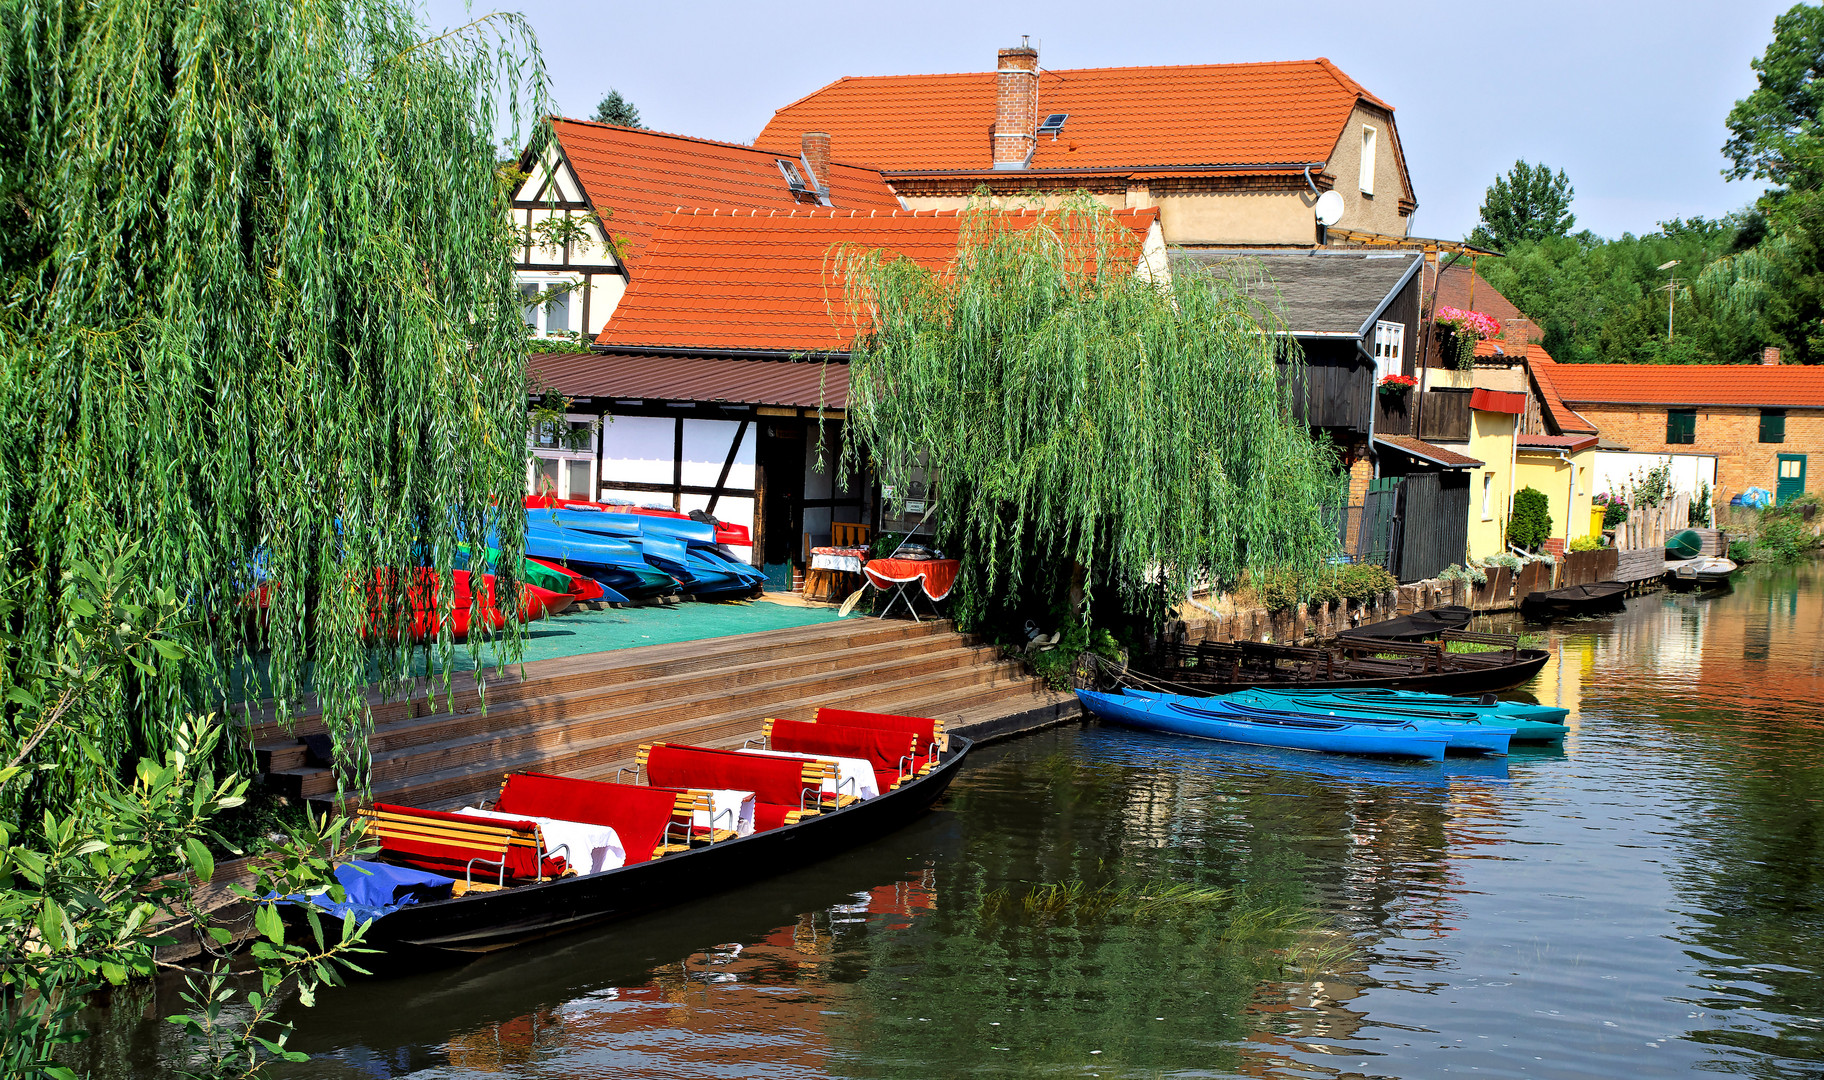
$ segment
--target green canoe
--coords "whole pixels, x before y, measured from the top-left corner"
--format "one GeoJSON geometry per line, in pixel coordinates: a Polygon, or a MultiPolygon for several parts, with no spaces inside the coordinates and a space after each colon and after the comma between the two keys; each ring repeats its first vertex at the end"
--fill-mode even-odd
{"type": "Polygon", "coordinates": [[[1420,702],[1407,699],[1385,699],[1370,702],[1344,694],[1335,695],[1316,692],[1283,692],[1264,690],[1246,690],[1225,695],[1228,699],[1247,704],[1345,720],[1354,717],[1371,717],[1386,720],[1437,720],[1446,719],[1481,722],[1514,729],[1513,743],[1555,743],[1561,741],[1570,730],[1565,725],[1533,719],[1519,713],[1501,711],[1499,704],[1487,706],[1452,698],[1449,705],[1420,702]]]}

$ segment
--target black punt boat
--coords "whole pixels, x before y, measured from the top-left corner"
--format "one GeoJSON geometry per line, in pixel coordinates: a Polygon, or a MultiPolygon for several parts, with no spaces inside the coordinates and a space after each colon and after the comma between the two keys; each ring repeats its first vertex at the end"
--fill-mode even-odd
{"type": "MultiPolygon", "coordinates": [[[[604,922],[656,910],[726,891],[877,839],[911,822],[930,808],[952,783],[973,741],[952,734],[948,753],[930,772],[889,792],[786,825],[589,875],[572,876],[402,906],[374,920],[362,944],[385,952],[386,969],[448,963],[604,922]]],[[[279,908],[289,924],[303,924],[303,907],[282,903],[279,908]]]]}
{"type": "Polygon", "coordinates": [[[1580,615],[1612,610],[1622,606],[1629,583],[1608,581],[1528,594],[1521,602],[1520,608],[1523,615],[1534,618],[1580,615]]]}
{"type": "Polygon", "coordinates": [[[1289,689],[1328,690],[1383,688],[1450,694],[1479,694],[1512,688],[1532,678],[1551,656],[1546,650],[1520,648],[1517,636],[1445,631],[1443,642],[1422,644],[1371,638],[1336,638],[1320,649],[1249,641],[1164,644],[1151,661],[1134,665],[1132,684],[1143,689],[1162,689],[1185,694],[1224,694],[1249,689],[1289,689]],[[1457,641],[1486,647],[1481,652],[1450,652],[1448,646],[1457,641]]]}
{"type": "Polygon", "coordinates": [[[1339,631],[1337,637],[1360,639],[1367,638],[1402,641],[1417,641],[1437,636],[1445,631],[1463,629],[1473,617],[1472,609],[1459,605],[1447,605],[1384,621],[1339,631]]]}

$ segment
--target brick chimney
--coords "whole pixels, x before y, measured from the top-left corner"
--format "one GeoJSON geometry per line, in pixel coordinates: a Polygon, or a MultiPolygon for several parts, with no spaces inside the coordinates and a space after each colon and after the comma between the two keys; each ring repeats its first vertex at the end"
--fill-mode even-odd
{"type": "Polygon", "coordinates": [[[801,150],[803,162],[811,174],[806,178],[815,188],[827,190],[829,186],[829,172],[831,153],[831,137],[827,132],[812,131],[801,134],[801,150]]]}
{"type": "Polygon", "coordinates": [[[1767,347],[1762,350],[1761,359],[1760,363],[1764,366],[1778,366],[1781,362],[1781,350],[1776,347],[1767,347]]]}
{"type": "Polygon", "coordinates": [[[1527,346],[1534,328],[1530,318],[1505,319],[1502,330],[1503,353],[1510,357],[1525,357],[1527,353],[1527,346]]]}
{"type": "Polygon", "coordinates": [[[993,167],[998,170],[1026,169],[1037,142],[1038,51],[1023,37],[1021,46],[999,50],[996,84],[997,101],[993,142],[993,167]]]}

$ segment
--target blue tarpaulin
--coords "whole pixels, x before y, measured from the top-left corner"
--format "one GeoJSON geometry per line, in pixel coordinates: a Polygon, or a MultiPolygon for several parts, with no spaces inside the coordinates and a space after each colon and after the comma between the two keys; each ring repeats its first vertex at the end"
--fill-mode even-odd
{"type": "Polygon", "coordinates": [[[338,918],[351,912],[358,922],[377,918],[406,905],[449,898],[455,879],[421,871],[370,861],[355,860],[338,866],[334,873],[347,898],[341,902],[332,901],[327,891],[313,894],[294,894],[279,898],[276,893],[268,895],[267,900],[312,904],[338,918]]]}

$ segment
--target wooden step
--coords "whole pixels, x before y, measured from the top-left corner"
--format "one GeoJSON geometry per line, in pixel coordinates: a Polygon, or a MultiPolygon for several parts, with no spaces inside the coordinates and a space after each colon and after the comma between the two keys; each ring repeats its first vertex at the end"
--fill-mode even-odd
{"type": "MultiPolygon", "coordinates": [[[[548,686],[555,692],[492,703],[484,712],[479,705],[459,712],[433,712],[376,725],[369,739],[370,752],[377,757],[386,752],[487,731],[499,731],[556,719],[584,717],[627,706],[661,703],[676,704],[681,698],[714,690],[723,693],[764,693],[767,685],[821,675],[836,685],[854,678],[878,677],[883,668],[881,648],[864,646],[826,651],[815,656],[783,661],[760,661],[730,666],[713,674],[681,673],[634,682],[615,681],[563,690],[572,680],[530,685],[548,686]]],[[[955,635],[917,639],[893,645],[891,671],[910,663],[927,672],[993,660],[993,647],[970,645],[955,635]]],[[[277,739],[256,747],[262,771],[281,772],[302,766],[306,751],[296,737],[277,739]]]]}
{"type": "MultiPolygon", "coordinates": [[[[466,711],[480,705],[484,692],[489,706],[582,686],[641,681],[676,674],[717,671],[724,667],[818,655],[833,650],[907,643],[956,637],[945,621],[916,623],[861,619],[743,635],[687,641],[531,662],[502,672],[452,673],[448,692],[438,679],[416,678],[391,699],[369,696],[375,726],[439,711],[466,711]]],[[[301,710],[287,727],[273,719],[271,702],[263,702],[253,710],[249,734],[255,744],[324,731],[320,716],[309,708],[301,710]]]]}
{"type": "MultiPolygon", "coordinates": [[[[456,769],[480,768],[497,773],[494,763],[544,755],[561,757],[580,745],[593,751],[605,739],[632,738],[634,743],[651,740],[640,733],[668,727],[680,720],[728,736],[749,728],[757,731],[767,716],[805,712],[817,705],[855,702],[917,700],[969,688],[1031,685],[1022,668],[1012,663],[983,660],[980,647],[962,646],[918,661],[847,671],[835,676],[811,675],[746,690],[734,698],[713,685],[687,697],[620,707],[586,715],[559,715],[498,730],[484,731],[372,755],[371,774],[376,797],[411,778],[456,769]]],[[[281,793],[294,797],[323,798],[334,792],[332,771],[317,766],[270,772],[269,777],[281,793]]],[[[547,765],[541,771],[562,771],[547,765]]]]}

